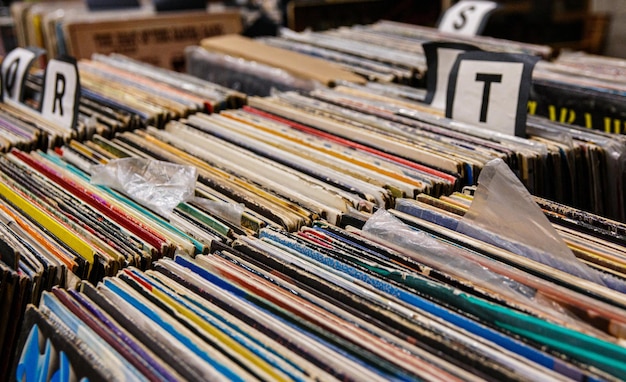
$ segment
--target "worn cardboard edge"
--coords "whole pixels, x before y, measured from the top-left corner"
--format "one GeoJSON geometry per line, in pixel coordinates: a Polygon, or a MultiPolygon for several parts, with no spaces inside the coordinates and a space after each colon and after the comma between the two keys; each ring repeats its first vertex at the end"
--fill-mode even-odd
{"type": "Polygon", "coordinates": [[[347,81],[364,85],[365,79],[334,64],[323,60],[287,50],[266,45],[243,36],[231,34],[203,39],[200,45],[207,50],[233,56],[279,68],[299,77],[316,80],[328,86],[333,86],[336,81],[347,81]]]}

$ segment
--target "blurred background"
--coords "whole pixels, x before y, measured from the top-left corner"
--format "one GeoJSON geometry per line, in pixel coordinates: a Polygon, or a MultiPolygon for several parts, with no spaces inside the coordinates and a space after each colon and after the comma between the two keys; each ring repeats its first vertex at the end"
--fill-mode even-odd
{"type": "MultiPolygon", "coordinates": [[[[556,48],[578,50],[618,57],[626,57],[626,0],[502,0],[500,9],[493,14],[483,34],[490,36],[525,42],[550,45],[556,48]]],[[[255,1],[233,0],[223,2],[209,1],[208,7],[235,7],[241,11],[244,23],[244,34],[250,36],[275,34],[278,27],[286,27],[298,31],[307,29],[320,30],[357,24],[368,24],[383,19],[434,27],[443,11],[456,2],[452,0],[260,0],[255,1]]],[[[10,10],[13,1],[0,1],[0,28],[2,32],[2,51],[8,51],[17,44],[14,29],[15,21],[10,10]]],[[[154,0],[155,4],[168,4],[174,6],[193,5],[194,1],[178,1],[154,0]]],[[[87,3],[105,8],[119,2],[114,0],[92,0],[87,3]]],[[[33,3],[52,2],[48,1],[38,1],[33,3]]],[[[203,6],[207,4],[195,1],[203,6]]],[[[61,4],[72,3],[66,1],[61,4]]]]}

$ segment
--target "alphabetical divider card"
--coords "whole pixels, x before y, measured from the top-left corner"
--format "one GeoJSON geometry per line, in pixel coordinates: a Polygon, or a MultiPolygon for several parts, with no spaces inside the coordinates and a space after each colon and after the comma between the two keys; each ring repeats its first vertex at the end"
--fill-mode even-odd
{"type": "Polygon", "coordinates": [[[442,17],[438,25],[438,29],[443,32],[453,33],[468,36],[480,35],[484,29],[490,16],[498,7],[497,2],[477,0],[479,1],[469,0],[465,0],[459,2],[447,10],[442,17]]]}
{"type": "Polygon", "coordinates": [[[3,60],[1,65],[2,79],[2,85],[1,100],[8,104],[20,106],[24,102],[25,84],[29,69],[33,63],[44,51],[37,48],[16,48],[7,54],[3,60]]]}
{"type": "Polygon", "coordinates": [[[428,71],[427,72],[427,93],[425,102],[438,109],[444,110],[446,105],[446,100],[450,73],[459,54],[469,51],[480,51],[478,47],[469,44],[450,42],[429,42],[422,45],[426,58],[428,71]]]}
{"type": "Polygon", "coordinates": [[[450,73],[446,106],[446,117],[460,121],[477,125],[505,134],[524,137],[527,114],[527,107],[531,83],[532,70],[539,58],[525,55],[473,51],[460,54],[457,59],[450,73]]]}
{"type": "Polygon", "coordinates": [[[44,118],[68,130],[75,129],[78,114],[80,91],[80,83],[76,60],[71,57],[63,57],[49,60],[44,77],[44,84],[43,95],[39,111],[44,118]]]}
{"type": "Polygon", "coordinates": [[[36,108],[28,106],[26,96],[27,91],[26,86],[32,63],[45,51],[35,48],[16,48],[8,54],[2,62],[1,69],[2,90],[0,100],[25,112],[36,115],[64,130],[70,131],[75,130],[78,112],[80,89],[79,75],[75,59],[68,57],[53,59],[49,61],[44,75],[43,86],[40,101],[36,108]]]}

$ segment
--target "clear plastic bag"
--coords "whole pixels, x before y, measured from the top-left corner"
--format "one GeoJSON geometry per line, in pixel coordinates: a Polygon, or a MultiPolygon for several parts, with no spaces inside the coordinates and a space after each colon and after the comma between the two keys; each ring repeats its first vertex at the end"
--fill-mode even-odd
{"type": "Polygon", "coordinates": [[[492,291],[498,291],[516,301],[526,300],[534,295],[534,290],[496,273],[475,262],[470,261],[461,253],[462,249],[443,243],[425,232],[416,230],[404,223],[387,211],[380,209],[364,225],[362,231],[367,235],[374,236],[403,249],[416,252],[428,258],[428,265],[443,272],[466,279],[476,285],[492,291]]]}
{"type": "Polygon", "coordinates": [[[244,204],[239,204],[207,199],[203,198],[195,197],[191,202],[202,207],[212,214],[225,220],[237,226],[241,226],[241,220],[245,208],[244,204]]]}
{"type": "Polygon", "coordinates": [[[503,161],[496,159],[487,163],[480,175],[471,207],[459,223],[457,231],[472,237],[480,239],[504,249],[576,276],[619,291],[626,291],[626,284],[616,278],[593,269],[579,261],[563,241],[525,187],[503,161]]]}
{"type": "Polygon", "coordinates": [[[139,203],[167,218],[178,204],[189,200],[194,197],[197,169],[193,166],[180,165],[167,162],[137,158],[125,158],[110,161],[105,165],[98,165],[91,168],[91,183],[112,188],[123,193],[139,203]]]}
{"type": "Polygon", "coordinates": [[[361,234],[365,237],[399,251],[408,256],[415,258],[418,262],[458,278],[464,279],[479,288],[504,297],[516,303],[531,309],[536,310],[571,327],[595,333],[600,336],[604,335],[570,312],[558,303],[537,292],[537,290],[506,276],[500,274],[471,259],[470,253],[451,244],[444,243],[424,232],[414,229],[383,209],[379,209],[366,223],[363,228],[361,234]]]}

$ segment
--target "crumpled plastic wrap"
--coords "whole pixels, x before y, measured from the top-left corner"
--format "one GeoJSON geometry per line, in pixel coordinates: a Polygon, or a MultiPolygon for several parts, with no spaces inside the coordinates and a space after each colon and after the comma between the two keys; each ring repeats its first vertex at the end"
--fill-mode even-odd
{"type": "Polygon", "coordinates": [[[91,168],[91,184],[105,186],[124,193],[135,201],[168,218],[173,210],[178,204],[189,200],[194,197],[197,174],[197,169],[193,166],[180,165],[161,161],[138,158],[123,158],[109,161],[106,165],[98,165],[91,168]]]}
{"type": "Polygon", "coordinates": [[[616,278],[593,269],[579,261],[563,241],[525,187],[502,160],[496,159],[487,163],[480,174],[476,191],[470,209],[460,221],[456,231],[462,233],[560,270],[615,290],[626,291],[626,284],[616,278]]]}
{"type": "Polygon", "coordinates": [[[423,256],[427,256],[429,262],[427,265],[446,273],[464,278],[476,285],[492,291],[497,291],[517,301],[527,301],[536,293],[533,289],[492,271],[476,262],[473,262],[461,253],[462,249],[444,243],[424,232],[414,229],[383,209],[379,209],[364,225],[362,231],[369,238],[379,238],[402,249],[416,252],[423,256]]]}
{"type": "Polygon", "coordinates": [[[245,208],[244,204],[231,203],[203,198],[195,197],[191,202],[199,206],[200,206],[213,215],[221,218],[237,226],[241,226],[241,221],[245,208]]]}
{"type": "Polygon", "coordinates": [[[297,77],[284,70],[241,58],[214,52],[210,52],[201,47],[195,46],[188,46],[185,51],[188,73],[196,77],[225,86],[252,96],[269,96],[273,89],[281,91],[300,91],[307,92],[323,86],[318,82],[297,77]]]}
{"type": "Polygon", "coordinates": [[[468,257],[464,250],[453,245],[442,242],[431,236],[425,232],[414,229],[383,209],[379,209],[366,223],[363,227],[361,233],[364,237],[391,247],[392,249],[401,250],[403,254],[415,258],[419,262],[445,273],[467,280],[476,286],[508,298],[512,301],[533,308],[574,327],[591,331],[595,331],[589,325],[567,310],[557,302],[537,293],[535,289],[489,269],[468,257]]]}

